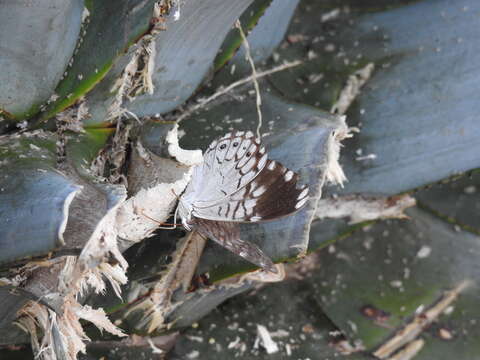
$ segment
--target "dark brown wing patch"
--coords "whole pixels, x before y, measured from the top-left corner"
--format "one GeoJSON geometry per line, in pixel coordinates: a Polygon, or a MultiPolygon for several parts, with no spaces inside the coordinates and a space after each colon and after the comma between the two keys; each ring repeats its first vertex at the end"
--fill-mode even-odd
{"type": "Polygon", "coordinates": [[[238,226],[235,222],[214,221],[197,218],[192,218],[192,224],[197,231],[204,236],[207,237],[216,242],[233,253],[266,270],[274,273],[278,272],[272,261],[255,245],[249,242],[240,239],[240,231],[238,226]]]}
{"type": "Polygon", "coordinates": [[[294,213],[303,207],[308,202],[308,187],[305,185],[301,187],[297,188],[298,175],[281,164],[272,160],[268,160],[265,166],[255,179],[242,189],[232,195],[229,200],[232,211],[233,221],[250,221],[255,222],[273,220],[294,213]]]}

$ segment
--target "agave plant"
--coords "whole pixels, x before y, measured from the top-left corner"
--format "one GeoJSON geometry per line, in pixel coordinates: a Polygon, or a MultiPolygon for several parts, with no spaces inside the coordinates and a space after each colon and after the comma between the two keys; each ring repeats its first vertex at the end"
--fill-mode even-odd
{"type": "Polygon", "coordinates": [[[415,359],[478,358],[477,290],[478,204],[476,200],[480,147],[477,114],[475,61],[479,54],[476,28],[477,4],[471,0],[458,4],[446,0],[365,4],[351,1],[214,0],[196,1],[77,1],[71,2],[0,3],[2,55],[0,163],[0,342],[2,359],[28,353],[29,347],[12,346],[30,342],[34,355],[45,359],[120,358],[142,355],[148,358],[162,358],[169,349],[171,358],[225,358],[225,352],[242,359],[257,356],[325,359],[349,354],[349,358],[415,359]],[[311,191],[306,207],[292,216],[266,223],[241,225],[241,238],[256,244],[278,265],[275,275],[260,269],[191,231],[159,229],[159,223],[167,222],[190,179],[192,166],[202,161],[201,151],[214,139],[234,129],[259,133],[271,158],[298,172],[311,191]],[[93,327],[107,330],[100,335],[93,327]],[[340,141],[344,147],[339,161],[340,141]]]}

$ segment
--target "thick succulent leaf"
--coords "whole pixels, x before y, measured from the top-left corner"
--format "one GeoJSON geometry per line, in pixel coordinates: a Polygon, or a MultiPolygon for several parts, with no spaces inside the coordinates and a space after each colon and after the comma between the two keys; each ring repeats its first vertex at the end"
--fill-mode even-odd
{"type": "Polygon", "coordinates": [[[0,206],[1,218],[0,263],[7,263],[21,258],[47,254],[54,250],[81,249],[105,213],[125,196],[123,187],[92,184],[93,175],[88,172],[89,165],[100,148],[104,146],[111,130],[89,130],[84,134],[70,134],[66,148],[67,152],[66,165],[57,166],[57,136],[39,131],[18,136],[3,137],[1,145],[2,151],[1,199],[0,206]]]}
{"type": "Polygon", "coordinates": [[[104,358],[111,360],[118,360],[138,358],[145,360],[158,360],[164,357],[167,352],[173,347],[178,336],[178,333],[173,333],[168,335],[155,337],[139,337],[135,336],[121,341],[95,341],[87,344],[87,353],[79,356],[79,360],[96,360],[104,358]]]}
{"type": "MultiPolygon", "coordinates": [[[[237,28],[232,28],[225,38],[223,43],[214,61],[214,69],[217,70],[226,64],[235,54],[242,42],[242,37],[237,28]]],[[[249,33],[257,24],[260,18],[263,17],[265,12],[271,4],[273,0],[254,0],[248,8],[243,13],[239,19],[245,33],[249,33]]]]}
{"type": "Polygon", "coordinates": [[[347,219],[324,219],[314,221],[311,226],[309,242],[309,251],[314,251],[319,250],[341,239],[349,237],[356,230],[368,225],[368,222],[354,225],[349,225],[347,219]]]}
{"type": "MultiPolygon", "coordinates": [[[[23,306],[24,306],[29,299],[25,296],[17,291],[13,290],[10,286],[0,286],[0,302],[2,305],[0,308],[0,345],[6,344],[19,343],[28,341],[27,334],[21,330],[18,326],[13,325],[12,323],[16,318],[16,313],[23,306]]],[[[0,357],[1,355],[1,349],[0,351],[0,357]]]]}
{"type": "Polygon", "coordinates": [[[164,19],[164,30],[154,35],[153,44],[155,50],[148,53],[154,65],[150,74],[154,90],[153,94],[146,93],[127,98],[126,94],[112,94],[112,90],[126,67],[131,63],[138,65],[134,57],[142,43],[131,47],[127,53],[117,61],[111,70],[105,77],[87,96],[86,100],[89,110],[89,118],[85,119],[86,126],[97,126],[107,121],[112,115],[112,109],[117,108],[113,112],[125,109],[133,113],[137,116],[152,116],[170,111],[187,100],[191,96],[205,76],[226,33],[251,0],[243,0],[239,2],[220,2],[216,0],[209,0],[200,4],[190,0],[177,9],[180,15],[178,21],[173,13],[164,19]],[[116,97],[121,95],[120,103],[116,97]],[[210,34],[207,38],[204,34],[210,34]]]}
{"type": "MultiPolygon", "coordinates": [[[[295,0],[291,1],[273,0],[269,7],[265,10],[265,14],[259,19],[258,23],[248,35],[247,40],[249,45],[252,58],[257,64],[267,60],[278,46],[284,37],[299,1],[295,0]]],[[[225,71],[233,76],[231,80],[240,75],[251,72],[251,68],[246,58],[245,46],[240,46],[236,54],[230,61],[225,71]],[[234,65],[235,69],[231,70],[234,65]]],[[[239,45],[242,43],[240,39],[239,45]]]]}
{"type": "Polygon", "coordinates": [[[96,85],[108,72],[118,57],[124,53],[132,43],[148,30],[153,11],[154,0],[149,0],[141,2],[129,0],[110,0],[106,1],[91,1],[87,3],[88,16],[82,30],[81,39],[66,75],[55,90],[58,99],[47,107],[47,111],[42,114],[42,119],[47,119],[72,104],[96,85]]]}
{"type": "MultiPolygon", "coordinates": [[[[267,255],[276,260],[281,260],[293,257],[306,250],[308,245],[308,234],[313,212],[319,199],[327,165],[327,153],[328,141],[333,131],[338,131],[341,126],[341,119],[316,109],[288,102],[265,91],[262,96],[263,125],[261,132],[265,135],[262,141],[265,145],[270,159],[276,160],[300,174],[300,182],[309,185],[311,201],[306,207],[293,216],[262,224],[242,224],[242,238],[258,244],[267,255]]],[[[240,100],[230,99],[219,103],[185,121],[181,125],[186,134],[183,147],[204,148],[215,138],[233,129],[240,130],[250,130],[256,128],[257,123],[254,99],[247,97],[240,100]],[[195,137],[188,134],[200,134],[195,137]]],[[[208,245],[199,268],[199,272],[209,272],[212,278],[221,277],[251,268],[250,264],[214,245],[208,245]]]]}
{"type": "Polygon", "coordinates": [[[106,145],[110,137],[114,133],[114,129],[110,128],[100,128],[94,129],[86,129],[84,133],[75,134],[71,141],[68,141],[66,147],[66,152],[68,155],[68,160],[80,175],[87,178],[93,178],[92,172],[89,168],[92,163],[97,157],[99,153],[106,145]]]}
{"type": "MultiPolygon", "coordinates": [[[[400,7],[377,9],[373,14],[369,5],[357,5],[348,13],[340,11],[339,18],[324,23],[324,33],[318,34],[318,14],[327,13],[321,2],[307,1],[299,7],[300,22],[291,24],[290,33],[299,39],[284,50],[279,50],[280,58],[301,58],[310,51],[312,60],[303,66],[272,76],[271,81],[283,94],[295,100],[330,109],[337,99],[349,76],[370,62],[375,63],[375,70],[354,104],[347,113],[347,123],[361,127],[361,132],[346,144],[346,149],[341,156],[349,182],[344,193],[365,192],[391,195],[422,186],[460,172],[479,167],[480,127],[476,119],[480,108],[475,96],[480,90],[480,82],[474,80],[479,57],[476,26],[479,3],[473,0],[458,5],[447,0],[414,2],[400,7]],[[377,157],[361,160],[356,158],[372,154],[377,157]]],[[[344,3],[335,1],[334,7],[344,3]]]]}
{"type": "Polygon", "coordinates": [[[156,36],[156,55],[153,82],[156,90],[153,95],[146,94],[139,96],[132,102],[125,106],[138,116],[152,116],[170,111],[187,100],[197,88],[211,66],[224,38],[236,19],[240,16],[252,0],[229,1],[217,0],[208,0],[200,2],[189,0],[182,5],[180,11],[180,19],[176,21],[170,17],[165,24],[167,30],[156,36]]]}
{"type": "MultiPolygon", "coordinates": [[[[271,4],[260,19],[258,23],[248,36],[248,41],[250,48],[252,57],[255,63],[264,61],[270,56],[284,38],[286,32],[295,10],[299,2],[298,0],[287,1],[273,0],[271,4]]],[[[245,47],[241,46],[233,59],[233,62],[240,62],[245,56],[245,47]]]]}
{"type": "Polygon", "coordinates": [[[66,144],[66,159],[62,169],[66,176],[81,185],[82,189],[73,200],[71,204],[70,215],[65,230],[65,244],[64,249],[74,249],[81,250],[96,230],[101,224],[105,216],[126,199],[126,190],[124,185],[106,183],[102,183],[100,178],[90,166],[100,151],[104,147],[112,132],[112,129],[89,129],[84,133],[71,135],[66,144]]]}
{"type": "Polygon", "coordinates": [[[0,58],[0,115],[20,120],[35,114],[41,105],[53,95],[54,90],[62,76],[73,53],[79,36],[83,9],[83,0],[66,1],[58,0],[41,0],[32,3],[28,1],[1,1],[0,6],[0,50],[2,54],[0,58]]]}
{"type": "Polygon", "coordinates": [[[476,282],[479,276],[478,254],[480,250],[478,236],[465,231],[456,231],[454,227],[417,208],[406,211],[412,220],[377,223],[370,228],[356,233],[352,238],[337,242],[331,250],[321,252],[319,260],[322,265],[316,275],[317,284],[316,293],[317,300],[325,312],[350,339],[360,339],[367,348],[377,347],[412,318],[420,308],[429,309],[443,296],[445,291],[454,289],[464,282],[470,282],[472,286],[460,294],[457,301],[451,304],[453,311],[448,315],[441,315],[424,337],[427,343],[443,328],[454,336],[444,345],[438,345],[442,342],[435,339],[435,346],[428,346],[429,350],[420,352],[416,359],[447,359],[454,355],[459,359],[477,358],[480,350],[476,338],[480,332],[479,324],[469,320],[478,318],[479,312],[477,304],[480,296],[476,282]],[[441,354],[448,347],[448,352],[441,354]]]}
{"type": "Polygon", "coordinates": [[[12,261],[22,257],[45,254],[64,244],[63,234],[68,217],[68,213],[71,202],[75,195],[81,190],[81,186],[66,177],[55,169],[55,137],[39,131],[36,135],[4,138],[1,140],[2,160],[0,183],[1,192],[0,211],[0,226],[1,230],[0,243],[0,263],[12,261]]]}
{"type": "Polygon", "coordinates": [[[475,171],[470,175],[465,175],[460,178],[433,185],[427,189],[424,189],[414,194],[420,206],[442,217],[447,221],[461,228],[467,229],[480,235],[479,213],[480,215],[480,172],[475,171]]]}
{"type": "MultiPolygon", "coordinates": [[[[328,344],[335,339],[332,335],[338,330],[322,312],[313,295],[313,289],[315,285],[315,277],[299,280],[292,280],[264,287],[252,294],[244,294],[233,299],[223,305],[203,319],[193,328],[186,329],[183,336],[179,338],[175,347],[170,356],[174,359],[184,359],[197,354],[198,358],[221,359],[227,358],[248,359],[254,358],[263,359],[283,359],[287,358],[298,359],[314,359],[323,360],[337,358],[342,358],[336,349],[328,344]],[[279,349],[276,353],[268,354],[262,345],[256,345],[257,331],[257,324],[265,326],[279,349]]],[[[354,355],[347,359],[360,359],[361,357],[354,355]]]]}

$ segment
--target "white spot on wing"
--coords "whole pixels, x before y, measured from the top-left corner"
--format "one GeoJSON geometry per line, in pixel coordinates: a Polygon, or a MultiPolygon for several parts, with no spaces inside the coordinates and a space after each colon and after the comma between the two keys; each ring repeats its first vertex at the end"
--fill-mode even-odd
{"type": "Polygon", "coordinates": [[[258,197],[264,193],[267,189],[267,187],[262,185],[263,186],[261,186],[252,192],[252,194],[254,197],[258,197]]]}
{"type": "Polygon", "coordinates": [[[247,138],[250,138],[254,136],[254,135],[251,131],[247,131],[245,135],[247,138]]]}
{"type": "Polygon", "coordinates": [[[233,216],[234,219],[244,218],[245,216],[245,211],[241,205],[240,205],[234,213],[233,216]]]}
{"type": "Polygon", "coordinates": [[[257,161],[257,159],[256,158],[252,156],[249,160],[241,169],[244,174],[252,170],[255,165],[257,161]]]}
{"type": "Polygon", "coordinates": [[[244,204],[247,209],[249,208],[253,208],[256,204],[256,200],[254,199],[249,199],[244,201],[244,204]]]}
{"type": "Polygon", "coordinates": [[[267,166],[268,170],[274,170],[276,166],[276,162],[275,161],[271,161],[268,166],[268,168],[267,166]]]}
{"type": "Polygon", "coordinates": [[[268,156],[266,155],[267,154],[263,155],[259,161],[257,167],[262,170],[265,165],[267,161],[268,156]]]}
{"type": "Polygon", "coordinates": [[[297,200],[301,200],[303,198],[308,194],[309,190],[308,186],[307,188],[306,188],[298,195],[297,200]]]}
{"type": "Polygon", "coordinates": [[[286,172],[284,176],[286,182],[287,180],[287,182],[290,181],[292,179],[294,174],[293,171],[290,170],[286,172]]]}
{"type": "Polygon", "coordinates": [[[259,216],[254,216],[250,218],[250,221],[254,222],[259,221],[263,218],[259,216]]]}
{"type": "Polygon", "coordinates": [[[254,171],[249,171],[248,173],[242,176],[241,181],[241,186],[246,184],[252,180],[254,180],[253,179],[257,173],[254,171]]]}
{"type": "Polygon", "coordinates": [[[307,202],[308,198],[305,198],[301,200],[295,205],[295,209],[299,209],[307,202]]]}

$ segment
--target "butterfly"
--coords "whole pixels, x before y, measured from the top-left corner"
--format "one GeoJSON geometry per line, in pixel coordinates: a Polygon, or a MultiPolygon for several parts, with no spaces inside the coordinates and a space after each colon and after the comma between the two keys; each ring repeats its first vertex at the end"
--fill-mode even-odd
{"type": "Polygon", "coordinates": [[[177,210],[184,228],[189,231],[196,230],[203,236],[211,239],[235,254],[268,271],[277,272],[272,260],[268,257],[254,244],[241,239],[238,223],[260,222],[274,220],[294,213],[303,207],[308,201],[308,185],[297,187],[298,175],[281,164],[268,158],[265,148],[252,132],[235,131],[213,141],[205,152],[203,163],[194,166],[190,183],[180,198],[177,210]]]}

